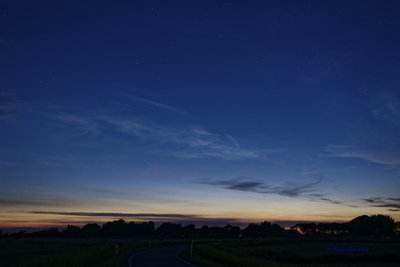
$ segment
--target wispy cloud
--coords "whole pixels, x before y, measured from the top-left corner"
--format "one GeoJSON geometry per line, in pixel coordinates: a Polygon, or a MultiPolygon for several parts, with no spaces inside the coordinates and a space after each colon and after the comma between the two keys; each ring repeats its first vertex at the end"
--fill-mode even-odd
{"type": "Polygon", "coordinates": [[[138,102],[147,106],[153,107],[158,109],[163,110],[174,113],[182,115],[187,115],[187,112],[181,109],[168,105],[152,100],[144,98],[134,96],[130,96],[132,97],[128,97],[134,101],[138,102]]]}
{"type": "Polygon", "coordinates": [[[55,215],[64,216],[79,217],[102,218],[113,218],[118,219],[123,218],[127,219],[128,218],[144,221],[167,222],[175,222],[192,223],[200,225],[204,224],[213,225],[224,225],[228,223],[236,223],[241,221],[235,218],[225,218],[208,216],[200,215],[186,214],[166,213],[131,213],[109,212],[90,212],[56,211],[18,211],[21,212],[42,215],[55,215]]]}
{"type": "Polygon", "coordinates": [[[4,198],[0,198],[0,205],[5,206],[32,206],[47,205],[48,203],[49,202],[38,201],[28,200],[18,199],[4,198]]]}
{"type": "Polygon", "coordinates": [[[394,151],[388,150],[384,150],[384,148],[376,149],[360,149],[352,146],[342,145],[329,145],[326,149],[326,153],[324,156],[340,158],[356,158],[364,160],[373,163],[389,166],[400,166],[400,153],[394,151]]]}
{"type": "Polygon", "coordinates": [[[97,115],[88,116],[64,114],[57,114],[52,117],[68,126],[73,126],[81,130],[83,134],[101,135],[111,131],[122,133],[126,135],[151,144],[154,152],[175,157],[188,159],[209,158],[218,158],[228,160],[259,159],[270,153],[276,153],[278,150],[264,150],[243,148],[236,139],[229,135],[213,133],[201,127],[177,127],[167,126],[145,120],[132,117],[97,115]]]}
{"type": "Polygon", "coordinates": [[[70,216],[105,217],[112,217],[123,218],[121,217],[130,218],[158,218],[165,219],[165,218],[172,219],[170,218],[177,219],[197,219],[200,217],[196,215],[171,214],[169,213],[164,214],[152,213],[129,213],[107,212],[68,212],[46,211],[30,211],[27,213],[38,214],[48,214],[57,215],[70,216]]]}
{"type": "Polygon", "coordinates": [[[98,135],[101,133],[100,124],[93,118],[85,116],[68,114],[64,113],[58,113],[60,114],[55,114],[51,115],[53,118],[61,122],[67,124],[65,125],[73,126],[80,129],[84,135],[85,134],[98,135]]]}
{"type": "Polygon", "coordinates": [[[228,160],[255,159],[262,157],[263,152],[260,150],[242,148],[235,139],[230,136],[213,133],[199,127],[189,127],[185,128],[167,127],[157,124],[134,120],[118,119],[106,119],[109,124],[113,125],[116,130],[122,132],[131,136],[153,141],[162,144],[168,144],[173,145],[173,149],[167,150],[167,154],[176,157],[189,159],[200,158],[220,158],[228,160]]]}
{"type": "Polygon", "coordinates": [[[257,179],[244,177],[238,177],[228,180],[219,180],[205,179],[200,181],[200,183],[210,185],[221,187],[226,189],[233,190],[263,194],[274,194],[294,198],[304,198],[312,200],[328,202],[334,204],[344,204],[342,201],[330,199],[324,194],[318,192],[316,186],[322,182],[322,178],[316,180],[311,182],[305,183],[293,183],[282,185],[277,186],[268,184],[257,179]]]}
{"type": "Polygon", "coordinates": [[[77,202],[70,199],[64,198],[39,198],[35,199],[31,198],[25,198],[5,197],[1,197],[0,200],[0,205],[6,207],[14,207],[18,206],[25,207],[30,206],[34,207],[45,206],[53,206],[51,207],[58,206],[63,206],[67,203],[69,204],[77,202]]]}
{"type": "Polygon", "coordinates": [[[397,212],[395,211],[400,211],[400,198],[386,197],[370,197],[372,198],[368,198],[361,200],[363,201],[370,206],[375,207],[381,207],[386,208],[390,211],[397,212]]]}

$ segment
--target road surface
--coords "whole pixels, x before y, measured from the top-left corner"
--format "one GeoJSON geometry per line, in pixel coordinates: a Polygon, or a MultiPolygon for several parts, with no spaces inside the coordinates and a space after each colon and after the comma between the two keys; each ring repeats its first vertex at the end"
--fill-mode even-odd
{"type": "Polygon", "coordinates": [[[128,266],[131,267],[197,267],[192,264],[185,261],[178,256],[183,250],[188,249],[188,246],[178,245],[180,246],[172,246],[156,248],[143,251],[138,253],[134,255],[129,258],[128,266]]]}

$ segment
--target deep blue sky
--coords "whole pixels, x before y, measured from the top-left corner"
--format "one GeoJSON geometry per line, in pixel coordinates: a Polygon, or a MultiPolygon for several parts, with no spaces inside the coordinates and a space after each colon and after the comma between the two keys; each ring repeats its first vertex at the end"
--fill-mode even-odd
{"type": "Polygon", "coordinates": [[[78,3],[55,1],[2,1],[0,8],[0,212],[3,227],[27,225],[28,220],[45,225],[110,219],[109,212],[128,213],[138,219],[149,219],[139,213],[188,215],[188,221],[215,220],[344,220],[360,214],[385,213],[399,219],[400,165],[400,64],[399,3],[395,1],[263,1],[248,3],[241,1],[136,1],[124,2],[82,1],[78,3]],[[86,216],[64,214],[71,211],[85,212],[86,216]],[[99,218],[89,212],[103,212],[99,218]]]}

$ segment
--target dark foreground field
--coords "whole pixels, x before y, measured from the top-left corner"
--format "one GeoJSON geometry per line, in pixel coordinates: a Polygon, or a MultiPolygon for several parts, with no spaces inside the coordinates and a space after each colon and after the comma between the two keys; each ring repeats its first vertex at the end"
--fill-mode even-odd
{"type": "MultiPolygon", "coordinates": [[[[257,240],[225,241],[199,244],[195,247],[192,262],[200,266],[222,266],[239,267],[250,266],[259,267],[266,266],[270,267],[281,266],[329,266],[333,267],[340,266],[350,266],[354,267],[363,266],[400,266],[400,242],[361,240],[356,241],[344,240],[340,241],[292,239],[265,239],[263,240],[257,240]]],[[[187,254],[183,255],[186,259],[191,259],[187,254]]]]}
{"type": "Polygon", "coordinates": [[[95,267],[100,267],[123,266],[128,256],[148,246],[148,242],[136,241],[124,241],[122,246],[118,247],[118,254],[115,253],[117,241],[89,240],[79,239],[21,239],[17,240],[9,239],[0,239],[0,266],[3,267],[95,267]]]}
{"type": "MultiPolygon", "coordinates": [[[[198,266],[259,267],[263,266],[271,267],[280,266],[284,267],[293,266],[350,266],[354,267],[365,266],[400,266],[400,241],[380,240],[348,240],[284,239],[231,240],[203,240],[194,242],[194,255],[190,258],[188,249],[182,253],[182,257],[198,266]]],[[[0,239],[0,267],[7,267],[103,267],[110,266],[121,267],[128,266],[128,260],[130,256],[146,249],[152,249],[159,247],[169,247],[181,244],[188,248],[190,242],[186,240],[172,241],[152,241],[152,246],[149,248],[149,241],[125,240],[103,240],[97,239],[93,240],[85,239],[37,239],[0,239]],[[117,242],[119,243],[117,255],[115,251],[117,242]]],[[[136,266],[151,266],[140,262],[138,257],[136,266]]],[[[155,259],[159,250],[155,249],[151,254],[155,259]]]]}

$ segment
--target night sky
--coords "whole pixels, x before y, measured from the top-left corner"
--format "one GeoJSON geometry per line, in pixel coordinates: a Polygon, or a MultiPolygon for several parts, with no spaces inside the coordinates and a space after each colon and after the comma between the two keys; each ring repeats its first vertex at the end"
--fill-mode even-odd
{"type": "Polygon", "coordinates": [[[61,226],[123,218],[129,221],[164,221],[216,225],[228,222],[236,224],[263,221],[345,221],[363,214],[385,214],[400,220],[400,2],[396,1],[197,1],[14,1],[0,2],[0,228],[61,226]]]}

